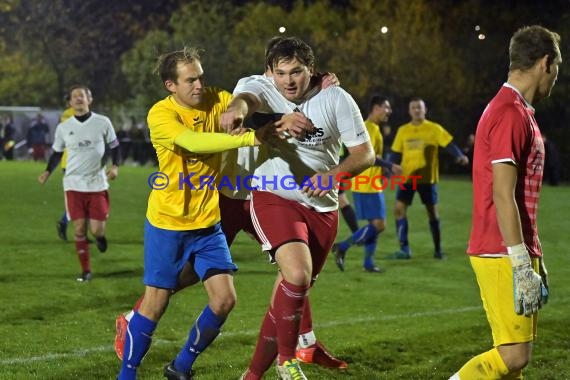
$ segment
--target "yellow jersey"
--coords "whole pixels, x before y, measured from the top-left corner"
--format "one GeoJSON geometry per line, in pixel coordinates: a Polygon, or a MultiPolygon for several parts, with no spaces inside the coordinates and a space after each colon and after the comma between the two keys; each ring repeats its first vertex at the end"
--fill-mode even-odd
{"type": "MultiPolygon", "coordinates": [[[[358,175],[360,176],[364,176],[370,180],[364,184],[362,180],[357,184],[354,178],[351,180],[352,184],[351,188],[353,192],[366,193],[373,193],[382,192],[382,188],[387,185],[382,183],[382,168],[379,166],[372,166],[358,175]]],[[[376,157],[382,157],[383,153],[383,139],[379,125],[367,119],[365,123],[366,128],[370,137],[371,143],[376,157]]]]}
{"type": "MultiPolygon", "coordinates": [[[[74,109],[71,107],[66,108],[60,117],[60,123],[64,122],[64,121],[73,116],[74,116],[74,109]]],[[[66,169],[67,155],[67,149],[64,149],[62,157],[60,162],[61,168],[65,170],[66,169]]]]}
{"type": "Polygon", "coordinates": [[[403,172],[402,175],[406,177],[411,176],[422,176],[415,182],[423,184],[433,184],[438,182],[439,176],[438,148],[447,146],[453,139],[452,135],[448,132],[440,125],[428,120],[424,120],[421,124],[417,125],[410,123],[405,124],[399,127],[391,148],[394,152],[402,154],[402,160],[401,164],[403,172]]]}
{"type": "Polygon", "coordinates": [[[194,108],[185,107],[177,103],[173,97],[169,96],[158,102],[150,109],[147,119],[152,143],[157,155],[159,167],[158,171],[167,176],[161,180],[161,184],[169,183],[164,189],[153,188],[148,201],[147,218],[152,225],[159,228],[171,230],[191,230],[209,227],[220,221],[219,196],[216,186],[221,165],[222,153],[199,154],[190,152],[174,144],[175,137],[188,130],[199,132],[222,132],[220,124],[220,116],[227,108],[231,100],[231,93],[220,89],[207,87],[204,90],[202,103],[194,108]]]}

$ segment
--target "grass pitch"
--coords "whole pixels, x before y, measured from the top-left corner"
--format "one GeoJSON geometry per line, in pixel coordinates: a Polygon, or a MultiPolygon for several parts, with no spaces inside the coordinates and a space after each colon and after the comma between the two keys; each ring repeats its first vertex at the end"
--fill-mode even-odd
{"type": "MultiPolygon", "coordinates": [[[[0,379],[114,379],[121,365],[113,352],[114,321],[117,314],[129,309],[141,293],[143,265],[142,250],[143,224],[149,190],[147,178],[155,168],[122,167],[111,189],[111,214],[108,225],[109,251],[103,255],[91,246],[94,279],[89,283],[76,283],[75,278],[80,271],[73,243],[60,241],[56,235],[55,222],[64,210],[60,172],[55,173],[45,186],[40,186],[35,179],[44,168],[44,164],[1,161],[0,166],[3,186],[0,203],[0,358],[0,379]]],[[[303,367],[309,379],[448,379],[467,359],[491,347],[491,336],[482,308],[474,276],[464,253],[470,227],[471,185],[468,180],[445,178],[440,183],[440,199],[443,246],[449,260],[437,261],[432,258],[433,251],[426,214],[418,198],[409,210],[410,238],[414,256],[410,261],[392,261],[381,258],[397,249],[392,214],[394,192],[387,191],[388,216],[387,231],[380,236],[376,262],[387,270],[382,274],[362,273],[362,248],[352,248],[347,255],[346,272],[341,273],[330,258],[310,295],[316,334],[335,355],[349,362],[349,369],[341,372],[308,365],[303,367]]],[[[570,259],[568,254],[570,223],[569,187],[544,187],[539,214],[539,226],[551,282],[551,300],[540,313],[539,334],[532,361],[525,373],[527,379],[570,379],[568,355],[570,348],[570,259]]],[[[232,254],[240,269],[234,278],[238,294],[238,304],[225,325],[221,335],[195,364],[196,379],[237,379],[245,369],[253,351],[261,319],[266,309],[276,268],[268,263],[255,242],[241,234],[232,248],[232,254]]],[[[153,344],[139,371],[140,379],[162,379],[162,367],[174,357],[185,340],[190,327],[207,300],[202,286],[195,286],[174,297],[154,336],[153,344]]],[[[348,228],[341,221],[339,237],[347,236],[348,228]]],[[[275,378],[274,372],[268,372],[265,378],[275,378]]]]}

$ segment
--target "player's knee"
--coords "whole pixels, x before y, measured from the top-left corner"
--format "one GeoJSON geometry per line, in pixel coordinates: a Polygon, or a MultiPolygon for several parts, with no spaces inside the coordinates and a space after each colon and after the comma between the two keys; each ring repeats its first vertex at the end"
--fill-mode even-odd
{"type": "Polygon", "coordinates": [[[234,308],[237,301],[237,297],[234,291],[232,294],[231,292],[223,296],[217,297],[210,301],[210,307],[214,313],[218,316],[222,317],[226,317],[234,308]]]}
{"type": "Polygon", "coordinates": [[[531,350],[529,345],[523,344],[516,344],[518,345],[506,346],[501,346],[500,353],[502,358],[510,373],[516,372],[521,370],[527,366],[530,360],[531,354],[531,350]]]}

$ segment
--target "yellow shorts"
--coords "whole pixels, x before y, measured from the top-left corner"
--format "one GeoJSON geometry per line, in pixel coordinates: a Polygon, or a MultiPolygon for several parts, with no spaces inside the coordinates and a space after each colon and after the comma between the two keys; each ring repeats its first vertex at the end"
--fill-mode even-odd
{"type": "MultiPolygon", "coordinates": [[[[492,331],[494,346],[516,343],[522,343],[535,341],[537,333],[537,312],[528,318],[523,315],[517,315],[514,308],[513,279],[511,263],[509,257],[500,257],[494,258],[470,256],[470,262],[475,273],[480,290],[480,294],[485,312],[492,331]]],[[[532,259],[534,269],[538,272],[539,259],[532,259]]]]}

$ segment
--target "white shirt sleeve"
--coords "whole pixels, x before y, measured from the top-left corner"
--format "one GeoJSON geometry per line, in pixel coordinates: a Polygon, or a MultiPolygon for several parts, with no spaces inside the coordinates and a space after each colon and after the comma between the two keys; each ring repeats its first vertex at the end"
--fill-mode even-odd
{"type": "Polygon", "coordinates": [[[344,90],[339,87],[337,87],[338,98],[337,99],[335,108],[337,124],[343,144],[348,147],[356,146],[370,140],[369,136],[359,109],[353,98],[344,90]]]}
{"type": "Polygon", "coordinates": [[[58,152],[63,152],[65,149],[65,143],[63,139],[63,134],[61,126],[61,124],[58,124],[55,131],[54,140],[52,147],[53,151],[58,152]]]}

